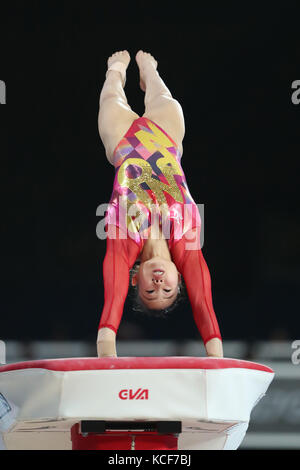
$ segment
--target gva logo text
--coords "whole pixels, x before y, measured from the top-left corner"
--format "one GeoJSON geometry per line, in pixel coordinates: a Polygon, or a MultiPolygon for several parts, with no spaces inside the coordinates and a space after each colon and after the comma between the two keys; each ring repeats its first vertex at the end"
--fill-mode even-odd
{"type": "Polygon", "coordinates": [[[0,104],[6,104],[6,86],[4,81],[0,80],[0,104]]]}
{"type": "Polygon", "coordinates": [[[124,389],[119,392],[119,398],[121,398],[123,400],[136,400],[140,399],[144,400],[144,399],[148,400],[149,396],[149,390],[147,389],[142,389],[140,388],[136,391],[135,391],[131,389],[124,389]]]}

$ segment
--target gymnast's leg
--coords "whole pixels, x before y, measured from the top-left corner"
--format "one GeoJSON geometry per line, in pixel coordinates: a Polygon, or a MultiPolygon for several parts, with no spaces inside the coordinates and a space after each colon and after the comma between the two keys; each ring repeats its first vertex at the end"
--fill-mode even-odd
{"type": "MultiPolygon", "coordinates": [[[[129,105],[124,90],[124,81],[121,72],[116,70],[109,70],[106,74],[106,79],[100,94],[100,102],[98,118],[98,125],[99,133],[105,149],[108,160],[112,164],[113,151],[134,120],[138,118],[138,114],[133,111],[129,105]]],[[[125,76],[128,65],[130,61],[130,56],[127,50],[114,53],[107,61],[108,68],[114,64],[118,63],[125,76]]]]}
{"type": "Polygon", "coordinates": [[[185,125],[183,111],[179,102],[174,98],[157,71],[157,62],[151,54],[140,51],[136,55],[136,59],[140,72],[140,87],[145,93],[145,112],[143,117],[147,117],[152,120],[165,130],[176,143],[179,147],[182,154],[182,142],[185,132],[185,125]]]}

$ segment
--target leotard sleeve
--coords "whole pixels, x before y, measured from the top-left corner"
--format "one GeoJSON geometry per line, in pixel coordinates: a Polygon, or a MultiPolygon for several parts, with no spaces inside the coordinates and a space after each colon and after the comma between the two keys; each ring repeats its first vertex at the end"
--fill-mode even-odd
{"type": "Polygon", "coordinates": [[[104,296],[104,304],[98,329],[106,327],[112,329],[116,334],[123,314],[124,304],[128,293],[130,276],[129,272],[136,260],[140,251],[139,246],[131,238],[121,239],[119,228],[115,226],[116,234],[116,238],[106,238],[106,252],[103,264],[104,296]]]}
{"type": "Polygon", "coordinates": [[[200,245],[200,226],[196,229],[192,229],[178,241],[174,244],[170,251],[174,262],[178,270],[182,275],[185,282],[188,295],[191,305],[195,322],[205,344],[212,338],[218,338],[222,340],[217,319],[213,306],[211,288],[211,279],[209,270],[202,253],[200,245]],[[197,249],[195,249],[195,240],[197,240],[197,249]],[[195,238],[191,241],[192,233],[195,238]],[[194,249],[187,249],[192,247],[193,245],[194,249]]]}

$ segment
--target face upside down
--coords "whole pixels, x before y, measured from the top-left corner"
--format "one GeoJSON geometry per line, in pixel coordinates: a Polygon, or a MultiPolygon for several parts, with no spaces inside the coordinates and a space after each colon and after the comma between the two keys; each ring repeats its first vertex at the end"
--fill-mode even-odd
{"type": "Polygon", "coordinates": [[[131,283],[136,289],[137,293],[136,303],[140,305],[141,310],[156,311],[170,311],[172,306],[177,303],[176,301],[180,292],[181,284],[181,276],[173,262],[157,256],[140,263],[139,267],[132,276],[131,283]]]}

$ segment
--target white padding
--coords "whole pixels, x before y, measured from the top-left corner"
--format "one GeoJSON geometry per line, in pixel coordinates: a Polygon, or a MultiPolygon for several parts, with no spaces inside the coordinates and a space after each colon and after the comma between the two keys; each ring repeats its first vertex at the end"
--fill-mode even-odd
{"type": "Polygon", "coordinates": [[[73,424],[84,419],[115,420],[178,420],[182,422],[183,431],[179,439],[180,449],[195,449],[214,448],[235,449],[240,445],[247,429],[252,409],[265,393],[275,374],[261,370],[242,368],[207,369],[122,369],[59,371],[35,368],[5,371],[0,374],[0,393],[19,410],[15,420],[15,424],[9,432],[33,431],[64,432],[70,429],[73,424]],[[129,399],[130,393],[134,395],[139,389],[148,391],[139,399],[129,399]],[[120,390],[127,390],[123,394],[127,399],[120,399],[120,390]]]}

